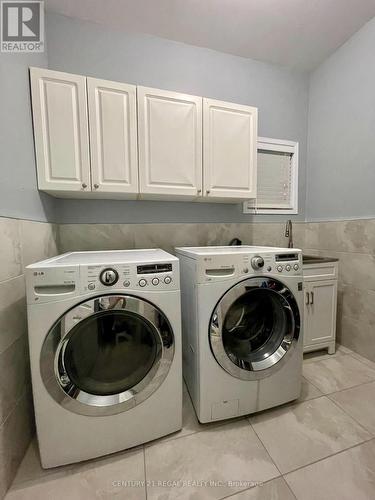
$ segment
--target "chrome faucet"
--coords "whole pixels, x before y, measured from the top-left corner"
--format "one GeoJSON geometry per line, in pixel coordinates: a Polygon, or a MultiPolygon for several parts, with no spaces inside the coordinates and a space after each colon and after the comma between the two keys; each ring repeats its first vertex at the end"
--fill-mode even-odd
{"type": "Polygon", "coordinates": [[[287,220],[285,228],[285,237],[288,238],[288,248],[293,248],[293,231],[292,222],[289,218],[289,220],[287,220]]]}
{"type": "Polygon", "coordinates": [[[229,243],[228,245],[231,246],[238,246],[242,245],[242,241],[238,238],[233,238],[229,243]]]}

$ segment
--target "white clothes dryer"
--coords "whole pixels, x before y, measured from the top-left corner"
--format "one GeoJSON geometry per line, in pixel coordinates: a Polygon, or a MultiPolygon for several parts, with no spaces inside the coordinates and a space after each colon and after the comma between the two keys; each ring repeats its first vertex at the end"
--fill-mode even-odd
{"type": "Polygon", "coordinates": [[[42,465],[46,468],[84,460],[132,447],[178,430],[182,427],[182,395],[179,263],[177,258],[161,250],[127,250],[129,251],[75,252],[62,255],[28,266],[26,272],[30,355],[36,424],[42,465]]]}

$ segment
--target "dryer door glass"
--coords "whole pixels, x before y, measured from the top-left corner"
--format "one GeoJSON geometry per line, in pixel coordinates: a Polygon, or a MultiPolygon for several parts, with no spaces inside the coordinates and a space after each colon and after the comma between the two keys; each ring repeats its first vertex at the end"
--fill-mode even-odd
{"type": "Polygon", "coordinates": [[[161,385],[168,373],[174,354],[174,336],[170,323],[162,312],[152,304],[140,298],[122,295],[107,295],[81,303],[61,317],[48,334],[43,345],[40,364],[42,377],[47,389],[54,399],[74,412],[86,415],[106,415],[118,413],[135,406],[146,399],[161,385]]]}
{"type": "Polygon", "coordinates": [[[300,318],[297,304],[290,290],[277,280],[266,278],[252,278],[238,284],[227,292],[217,305],[211,319],[210,334],[211,348],[219,364],[230,373],[236,377],[249,380],[264,377],[266,370],[268,375],[271,369],[280,368],[285,361],[285,357],[298,339],[300,327],[300,318]]]}
{"type": "Polygon", "coordinates": [[[158,347],[161,343],[158,333],[151,325],[138,315],[128,311],[113,310],[100,312],[82,321],[74,327],[65,349],[63,362],[67,374],[72,383],[81,390],[96,395],[107,395],[116,394],[130,389],[138,384],[147,374],[154,364],[158,347]]]}

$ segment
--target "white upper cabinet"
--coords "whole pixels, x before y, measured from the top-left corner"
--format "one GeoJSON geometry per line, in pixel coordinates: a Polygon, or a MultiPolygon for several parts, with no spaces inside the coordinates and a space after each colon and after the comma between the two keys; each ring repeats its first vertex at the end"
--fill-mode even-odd
{"type": "Polygon", "coordinates": [[[223,201],[233,201],[241,199],[250,199],[256,197],[256,169],[257,147],[257,108],[204,98],[203,103],[203,140],[204,148],[203,152],[204,170],[204,195],[215,200],[219,198],[223,201]]]}
{"type": "Polygon", "coordinates": [[[257,108],[173,92],[131,85],[37,68],[30,68],[31,86],[38,183],[39,189],[59,197],[90,197],[114,199],[156,199],[234,202],[251,199],[256,196],[257,108]]]}
{"type": "Polygon", "coordinates": [[[136,109],[136,86],[92,78],[87,78],[90,140],[91,174],[92,190],[100,195],[102,193],[122,194],[127,198],[136,198],[138,190],[137,124],[136,109]]]}
{"type": "Polygon", "coordinates": [[[138,87],[138,119],[140,192],[142,198],[148,198],[193,199],[201,195],[202,191],[202,98],[178,93],[142,87],[138,87]]]}
{"type": "Polygon", "coordinates": [[[38,68],[31,68],[31,89],[36,153],[39,189],[54,193],[59,191],[64,192],[73,192],[90,190],[90,172],[86,84],[86,78],[82,76],[69,74],[38,68]]]}

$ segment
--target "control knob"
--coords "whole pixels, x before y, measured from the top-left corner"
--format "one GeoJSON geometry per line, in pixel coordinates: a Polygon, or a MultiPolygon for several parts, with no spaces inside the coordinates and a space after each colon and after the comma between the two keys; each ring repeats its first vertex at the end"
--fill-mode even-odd
{"type": "Polygon", "coordinates": [[[254,270],[258,270],[262,268],[263,268],[264,264],[264,259],[260,256],[254,256],[251,260],[251,264],[254,270]]]}
{"type": "Polygon", "coordinates": [[[119,277],[117,271],[111,268],[108,268],[103,270],[100,274],[100,280],[103,285],[107,286],[111,286],[115,284],[118,281],[119,277]]]}

